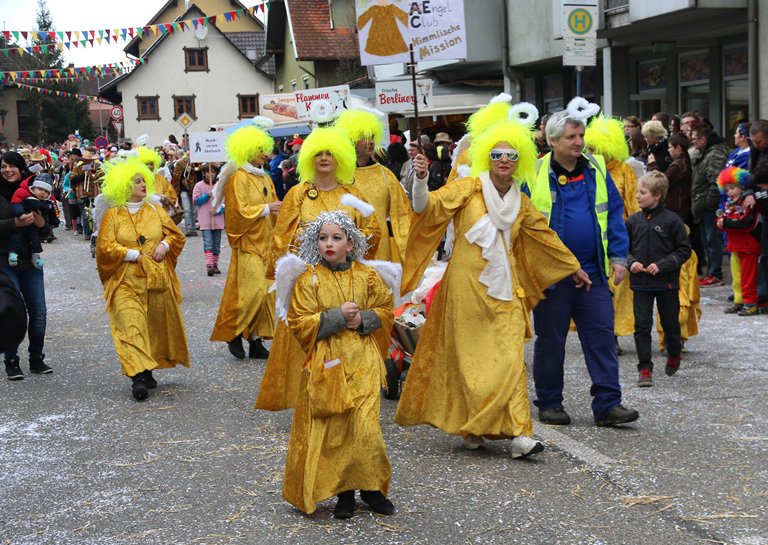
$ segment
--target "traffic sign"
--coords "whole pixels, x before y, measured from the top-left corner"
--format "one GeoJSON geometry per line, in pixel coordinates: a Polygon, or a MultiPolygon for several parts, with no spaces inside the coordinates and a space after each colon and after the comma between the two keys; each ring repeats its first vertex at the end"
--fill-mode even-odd
{"type": "Polygon", "coordinates": [[[596,47],[598,20],[598,9],[595,3],[586,1],[581,3],[563,3],[563,20],[564,24],[563,35],[564,40],[563,49],[563,66],[596,66],[596,47]]]}
{"type": "Polygon", "coordinates": [[[115,121],[121,121],[123,118],[123,110],[121,106],[116,105],[111,108],[110,113],[110,117],[115,121]]]}
{"type": "Polygon", "coordinates": [[[180,115],[176,120],[179,125],[186,130],[194,121],[194,120],[189,114],[185,112],[180,115]]]}

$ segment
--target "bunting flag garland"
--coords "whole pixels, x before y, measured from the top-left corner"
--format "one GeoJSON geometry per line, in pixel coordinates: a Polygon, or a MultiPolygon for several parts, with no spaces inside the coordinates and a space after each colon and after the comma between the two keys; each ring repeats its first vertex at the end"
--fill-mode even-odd
{"type": "Polygon", "coordinates": [[[10,85],[14,85],[25,91],[34,91],[44,95],[56,96],[59,97],[74,98],[78,100],[82,100],[88,102],[94,102],[99,100],[99,97],[91,95],[83,95],[56,90],[33,86],[22,83],[13,83],[10,85]]]}
{"type": "Polygon", "coordinates": [[[145,64],[147,59],[141,58],[142,59],[107,64],[82,67],[72,67],[57,69],[25,70],[23,71],[0,71],[0,80],[14,82],[18,79],[46,79],[46,80],[71,77],[99,76],[121,74],[129,71],[139,64],[145,64]]]}
{"type": "Polygon", "coordinates": [[[247,13],[255,17],[258,11],[265,13],[270,8],[271,1],[264,1],[251,7],[239,9],[215,15],[152,25],[109,29],[52,31],[33,31],[3,30],[2,33],[7,43],[11,44],[12,39],[14,47],[0,49],[0,54],[5,56],[44,53],[59,50],[90,46],[94,46],[94,42],[100,46],[103,42],[111,43],[120,40],[128,42],[136,37],[153,37],[170,34],[179,31],[195,30],[201,25],[216,24],[217,20],[223,19],[227,23],[233,22],[247,13]],[[20,45],[22,38],[26,41],[30,39],[36,42],[34,46],[24,47],[20,45]]]}

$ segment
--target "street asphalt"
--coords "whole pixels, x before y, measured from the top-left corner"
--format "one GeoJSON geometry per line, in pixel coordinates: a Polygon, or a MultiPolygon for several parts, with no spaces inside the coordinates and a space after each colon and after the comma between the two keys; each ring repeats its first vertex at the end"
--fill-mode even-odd
{"type": "MultiPolygon", "coordinates": [[[[333,499],[322,503],[311,517],[296,510],[281,498],[282,475],[292,414],[253,411],[265,361],[233,359],[224,344],[208,342],[226,276],[206,277],[201,237],[189,238],[178,265],[192,367],[156,372],[160,385],[145,403],[135,402],[115,354],[97,272],[85,241],[57,228],[58,241],[45,246],[48,327],[45,350],[53,375],[30,375],[23,356],[24,381],[0,383],[0,545],[265,544],[319,543],[348,544],[695,544],[768,545],[768,403],[767,316],[743,317],[723,314],[729,287],[703,289],[701,332],[689,340],[680,371],[673,378],[663,375],[664,357],[655,355],[654,387],[637,388],[636,355],[632,336],[622,338],[621,375],[625,405],[641,411],[638,422],[620,429],[596,428],[591,419],[588,377],[576,334],[571,334],[567,348],[565,404],[574,422],[566,427],[535,425],[546,450],[528,460],[512,460],[508,442],[494,442],[486,450],[465,451],[461,439],[427,427],[402,428],[392,422],[396,401],[382,400],[381,424],[394,472],[390,496],[398,511],[393,517],[376,516],[358,503],[358,515],[345,522],[332,518],[333,499]]],[[[226,272],[230,249],[224,244],[221,269],[226,272]]],[[[532,344],[528,344],[525,359],[532,362],[532,344]]]]}

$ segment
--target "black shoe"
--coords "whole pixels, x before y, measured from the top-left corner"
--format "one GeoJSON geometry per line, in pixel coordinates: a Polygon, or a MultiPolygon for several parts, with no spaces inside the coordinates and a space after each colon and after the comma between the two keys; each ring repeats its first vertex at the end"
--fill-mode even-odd
{"type": "Polygon", "coordinates": [[[616,335],[615,339],[616,351],[618,356],[620,356],[624,355],[624,350],[620,347],[618,338],[616,335]]]}
{"type": "Polygon", "coordinates": [[[395,508],[391,501],[390,501],[379,491],[367,491],[361,490],[360,494],[362,501],[368,505],[372,511],[379,514],[388,516],[395,514],[395,508]]]}
{"type": "Polygon", "coordinates": [[[261,359],[266,360],[269,356],[269,351],[264,347],[262,339],[261,338],[249,342],[249,348],[248,357],[251,359],[261,359]]]}
{"type": "Polygon", "coordinates": [[[564,409],[560,408],[551,408],[553,409],[539,410],[539,420],[545,424],[556,425],[569,425],[571,422],[571,418],[564,409]]]}
{"type": "Polygon", "coordinates": [[[207,267],[207,276],[212,277],[214,274],[214,270],[212,266],[208,266],[210,267],[207,267]]]}
{"type": "Polygon", "coordinates": [[[348,519],[354,516],[355,506],[356,508],[355,491],[351,490],[338,494],[338,500],[333,513],[334,518],[341,519],[348,519]]]}
{"type": "Polygon", "coordinates": [[[143,373],[139,373],[139,374],[132,377],[132,394],[135,399],[139,401],[145,400],[148,396],[148,392],[146,383],[144,379],[143,373]]]}
{"type": "Polygon", "coordinates": [[[598,420],[594,423],[600,427],[614,426],[634,422],[639,418],[639,414],[637,410],[627,409],[621,405],[617,405],[611,409],[607,415],[602,420],[598,420]]]}
{"type": "Polygon", "coordinates": [[[21,369],[19,364],[19,360],[18,356],[13,356],[9,358],[6,357],[4,362],[5,364],[7,379],[11,381],[16,381],[24,379],[24,375],[21,369]]]}
{"type": "Polygon", "coordinates": [[[158,385],[157,380],[153,376],[151,370],[147,370],[142,373],[143,377],[145,383],[147,388],[151,389],[155,389],[158,385]]]}
{"type": "Polygon", "coordinates": [[[186,231],[185,234],[186,237],[197,237],[198,235],[197,231],[191,230],[190,231],[186,231]]]}
{"type": "Polygon", "coordinates": [[[236,358],[241,360],[245,358],[245,354],[242,342],[241,336],[237,336],[236,338],[228,342],[228,347],[231,354],[236,358]]]}
{"type": "Polygon", "coordinates": [[[53,369],[44,363],[44,353],[39,355],[30,355],[29,365],[31,373],[38,374],[51,374],[53,371],[53,369]]]}
{"type": "Polygon", "coordinates": [[[215,266],[214,264],[213,269],[214,274],[222,274],[216,264],[215,266]]]}

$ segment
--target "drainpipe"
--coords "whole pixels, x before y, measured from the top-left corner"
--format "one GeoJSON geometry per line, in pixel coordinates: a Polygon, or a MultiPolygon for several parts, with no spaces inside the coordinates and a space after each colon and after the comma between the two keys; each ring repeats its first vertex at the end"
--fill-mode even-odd
{"type": "MultiPolygon", "coordinates": [[[[513,98],[513,102],[520,102],[522,99],[522,92],[524,84],[523,75],[521,71],[513,69],[509,63],[509,39],[508,16],[508,0],[502,0],[502,69],[504,76],[504,91],[510,94],[513,98]]],[[[535,102],[535,97],[527,99],[531,102],[535,102]]]]}
{"type": "Polygon", "coordinates": [[[759,99],[759,68],[758,27],[757,6],[758,0],[748,0],[748,59],[749,81],[749,105],[750,117],[755,120],[761,118],[760,104],[759,99]]]}

